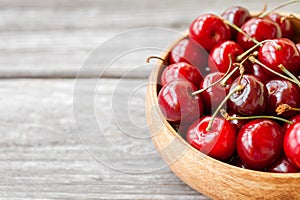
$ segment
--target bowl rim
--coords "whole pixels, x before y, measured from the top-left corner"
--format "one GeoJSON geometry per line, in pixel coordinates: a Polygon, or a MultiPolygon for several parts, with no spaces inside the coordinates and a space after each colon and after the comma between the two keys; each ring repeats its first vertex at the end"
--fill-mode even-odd
{"type": "MultiPolygon", "coordinates": [[[[260,171],[238,167],[216,159],[209,156],[201,152],[193,147],[189,144],[187,142],[171,125],[165,118],[161,112],[158,106],[154,106],[157,111],[158,111],[160,119],[164,124],[170,133],[178,139],[181,143],[183,145],[189,150],[187,151],[192,151],[195,155],[197,154],[200,156],[210,160],[212,162],[219,165],[222,165],[222,167],[237,171],[237,173],[251,173],[255,176],[266,176],[270,177],[277,179],[288,179],[286,178],[300,179],[300,171],[295,173],[282,173],[270,172],[260,171]]],[[[158,88],[157,88],[159,77],[166,66],[160,61],[156,61],[153,68],[149,79],[151,83],[149,85],[151,93],[151,103],[158,105],[158,97],[157,96],[158,92],[158,88]]],[[[189,38],[188,30],[183,33],[183,35],[171,43],[166,49],[160,56],[162,59],[167,60],[171,50],[177,43],[186,38],[189,38]]],[[[285,16],[288,15],[283,12],[277,12],[285,16]]],[[[253,15],[258,12],[251,12],[251,15],[253,15]]],[[[299,14],[292,14],[298,17],[300,16],[299,14]]],[[[151,138],[155,137],[155,135],[151,135],[151,138]]],[[[176,160],[180,158],[179,156],[176,160]]]]}

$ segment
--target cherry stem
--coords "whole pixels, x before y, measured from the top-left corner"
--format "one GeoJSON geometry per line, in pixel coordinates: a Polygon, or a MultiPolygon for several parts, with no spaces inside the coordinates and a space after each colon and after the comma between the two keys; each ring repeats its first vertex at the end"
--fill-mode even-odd
{"type": "Polygon", "coordinates": [[[300,110],[300,108],[294,108],[291,106],[287,104],[281,104],[276,108],[276,112],[278,116],[279,115],[285,112],[290,111],[295,111],[299,112],[300,110]]]}
{"type": "Polygon", "coordinates": [[[226,24],[230,26],[237,31],[241,33],[247,37],[253,42],[257,44],[260,43],[254,38],[253,38],[245,32],[240,28],[234,24],[229,21],[225,19],[222,20],[226,23],[226,24]]]}
{"type": "Polygon", "coordinates": [[[252,17],[257,17],[261,15],[265,12],[266,12],[267,8],[267,4],[265,3],[262,10],[257,14],[252,17]]]}
{"type": "Polygon", "coordinates": [[[245,86],[243,85],[237,85],[233,90],[229,92],[229,93],[223,100],[219,105],[218,107],[212,116],[206,129],[206,131],[210,131],[212,128],[212,127],[214,120],[219,112],[222,108],[223,106],[231,96],[232,95],[237,92],[243,90],[245,86]]]}
{"type": "Polygon", "coordinates": [[[147,63],[150,63],[150,60],[153,59],[157,59],[163,62],[164,65],[168,65],[167,61],[162,58],[158,56],[149,56],[146,60],[147,63]]]}
{"type": "Polygon", "coordinates": [[[236,66],[229,74],[220,81],[220,85],[224,86],[225,88],[226,84],[226,83],[229,79],[239,68],[239,66],[236,66]]]}
{"type": "Polygon", "coordinates": [[[271,116],[267,116],[263,115],[259,116],[252,116],[240,117],[236,117],[230,116],[224,109],[220,111],[222,116],[227,120],[229,121],[230,120],[241,120],[258,119],[272,119],[280,121],[282,121],[289,124],[293,124],[293,122],[289,120],[284,119],[279,117],[271,116]]]}
{"type": "Polygon", "coordinates": [[[294,80],[296,84],[300,87],[300,81],[289,71],[283,66],[285,65],[280,64],[278,67],[286,74],[292,79],[294,80]]]}
{"type": "MultiPolygon", "coordinates": [[[[230,79],[226,77],[229,76],[228,74],[230,71],[232,63],[232,61],[231,54],[228,55],[229,59],[229,66],[226,72],[222,77],[222,78],[215,82],[205,88],[203,88],[192,93],[192,96],[199,94],[208,89],[214,86],[222,81],[222,84],[220,85],[225,86],[228,79],[230,79]],[[227,80],[223,83],[224,78],[225,79],[227,78],[227,80]]],[[[229,73],[231,74],[232,74],[234,73],[229,73]]]]}
{"type": "Polygon", "coordinates": [[[259,14],[259,18],[263,18],[273,12],[281,8],[289,5],[295,3],[299,2],[299,0],[291,0],[293,1],[289,1],[282,4],[272,9],[271,10],[260,15],[259,14]]]}
{"type": "Polygon", "coordinates": [[[253,56],[250,56],[248,59],[253,63],[255,63],[259,65],[272,73],[282,78],[290,81],[296,84],[298,83],[292,79],[281,74],[273,70],[265,65],[259,61],[253,56]]]}
{"type": "Polygon", "coordinates": [[[241,61],[246,55],[255,50],[258,46],[263,46],[261,45],[267,42],[273,42],[276,49],[276,50],[280,50],[281,48],[281,46],[277,44],[274,40],[268,39],[263,41],[262,41],[258,43],[243,53],[241,55],[237,56],[236,60],[239,61],[241,61]]]}

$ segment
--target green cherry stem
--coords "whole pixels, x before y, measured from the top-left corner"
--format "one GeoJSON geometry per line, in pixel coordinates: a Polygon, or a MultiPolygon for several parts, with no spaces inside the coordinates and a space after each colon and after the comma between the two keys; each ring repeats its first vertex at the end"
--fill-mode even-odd
{"type": "Polygon", "coordinates": [[[262,41],[258,43],[246,51],[242,54],[238,56],[237,56],[236,60],[239,61],[241,61],[246,55],[255,50],[258,46],[263,46],[261,45],[267,42],[273,42],[276,49],[276,50],[280,50],[281,48],[281,46],[277,44],[274,40],[268,39],[263,41],[262,41]]]}
{"type": "Polygon", "coordinates": [[[300,87],[300,81],[289,71],[283,66],[285,65],[280,64],[278,67],[286,74],[292,79],[294,80],[296,84],[300,87]]]}
{"type": "Polygon", "coordinates": [[[299,2],[299,0],[291,0],[293,1],[289,1],[282,4],[272,9],[271,10],[264,13],[258,16],[259,18],[263,18],[273,12],[281,8],[291,4],[299,2]]]}
{"type": "Polygon", "coordinates": [[[234,24],[227,20],[223,18],[221,19],[228,25],[237,31],[248,37],[250,40],[257,44],[260,43],[254,38],[253,38],[245,32],[240,28],[234,24]]]}
{"type": "Polygon", "coordinates": [[[229,66],[226,72],[222,77],[222,78],[217,81],[206,87],[196,91],[192,93],[192,96],[197,95],[210,88],[221,82],[222,83],[223,83],[223,80],[226,79],[226,78],[228,79],[224,82],[225,83],[224,84],[220,84],[225,87],[226,85],[226,83],[229,78],[226,77],[228,77],[229,75],[232,76],[229,74],[233,74],[234,73],[227,74],[229,73],[231,68],[232,62],[231,54],[228,55],[229,59],[229,66]]]}
{"type": "Polygon", "coordinates": [[[229,93],[223,100],[219,105],[218,107],[212,116],[206,129],[206,131],[210,131],[212,128],[212,127],[214,120],[219,112],[222,108],[223,106],[231,96],[232,95],[235,93],[240,91],[244,89],[245,86],[243,85],[239,85],[237,86],[231,91],[229,93]]]}
{"type": "Polygon", "coordinates": [[[295,111],[299,112],[300,110],[300,108],[295,108],[287,104],[281,104],[276,108],[276,112],[278,116],[279,115],[285,112],[290,111],[295,111]]]}
{"type": "Polygon", "coordinates": [[[147,63],[150,63],[150,60],[155,59],[157,59],[163,62],[164,65],[168,65],[167,61],[162,58],[158,56],[149,56],[146,60],[147,63]]]}
{"type": "Polygon", "coordinates": [[[222,116],[227,120],[229,121],[232,120],[241,120],[258,119],[272,119],[280,121],[282,121],[289,124],[293,124],[293,122],[289,120],[284,119],[279,117],[271,116],[267,116],[263,115],[259,116],[252,116],[240,117],[236,117],[230,116],[224,109],[220,111],[222,116]]]}
{"type": "Polygon", "coordinates": [[[273,70],[256,59],[254,56],[250,56],[248,59],[253,63],[255,63],[259,65],[272,73],[282,78],[290,81],[296,84],[298,83],[292,79],[281,74],[273,70]]]}

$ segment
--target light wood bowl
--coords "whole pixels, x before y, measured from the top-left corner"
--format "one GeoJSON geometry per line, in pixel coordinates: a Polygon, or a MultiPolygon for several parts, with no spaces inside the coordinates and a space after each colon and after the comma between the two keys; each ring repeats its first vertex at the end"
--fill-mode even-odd
{"type": "MultiPolygon", "coordinates": [[[[164,66],[158,63],[154,68],[149,78],[149,82],[146,101],[146,116],[149,129],[153,142],[164,160],[178,177],[188,185],[199,192],[214,199],[285,199],[289,200],[294,199],[300,199],[300,173],[289,173],[285,174],[262,172],[244,169],[230,165],[212,158],[200,152],[188,144],[173,128],[166,120],[159,109],[157,96],[158,92],[157,84],[164,66]]],[[[168,54],[164,53],[161,58],[168,59],[168,54]]],[[[296,23],[297,30],[300,31],[298,20],[296,23]]],[[[170,49],[181,39],[181,37],[170,49]]]]}

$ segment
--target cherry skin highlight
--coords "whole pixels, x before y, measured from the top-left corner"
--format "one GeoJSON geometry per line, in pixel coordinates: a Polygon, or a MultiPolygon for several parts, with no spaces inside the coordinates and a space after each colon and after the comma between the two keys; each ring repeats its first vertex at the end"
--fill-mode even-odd
{"type": "Polygon", "coordinates": [[[285,154],[291,163],[300,169],[300,122],[298,121],[294,123],[286,130],[286,131],[283,144],[285,154]]]}

